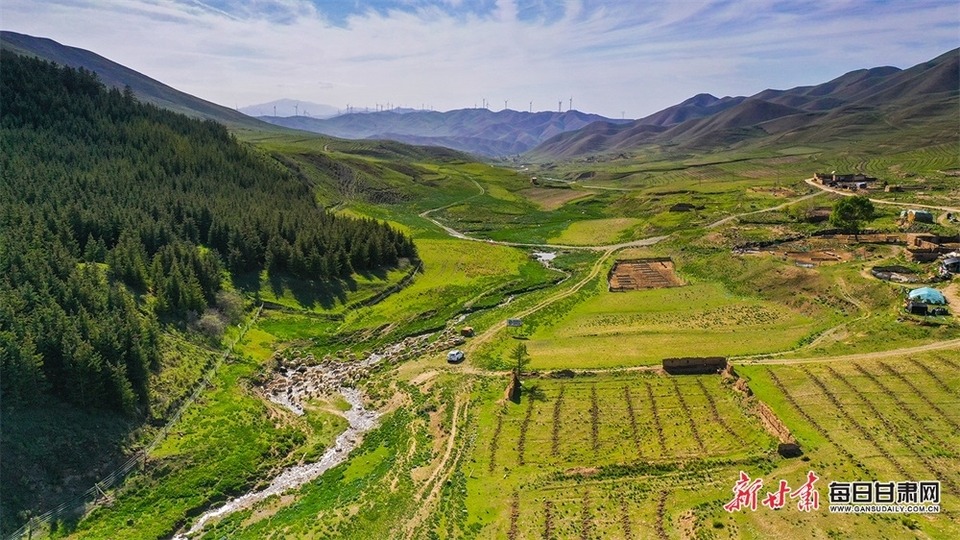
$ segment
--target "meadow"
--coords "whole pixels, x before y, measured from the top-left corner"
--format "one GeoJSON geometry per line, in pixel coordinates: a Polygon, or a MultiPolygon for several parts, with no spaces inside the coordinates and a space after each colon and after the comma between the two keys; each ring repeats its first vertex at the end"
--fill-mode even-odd
{"type": "MultiPolygon", "coordinates": [[[[251,389],[274,369],[274,354],[348,357],[415,335],[472,325],[479,336],[466,340],[467,362],[450,367],[441,351],[381,369],[359,384],[384,415],[347,461],[293,492],[269,499],[208,526],[202,538],[741,538],[960,537],[957,509],[960,384],[954,350],[872,359],[870,352],[955,340],[960,332],[956,323],[921,325],[901,318],[899,288],[864,276],[867,266],[901,259],[897,248],[835,246],[854,253],[847,262],[807,269],[774,257],[742,257],[731,252],[734,245],[808,232],[818,227],[793,221],[789,209],[704,228],[722,218],[769,208],[814,192],[802,181],[814,171],[850,168],[929,181],[931,201],[949,200],[956,185],[937,170],[958,166],[945,147],[932,147],[892,157],[809,146],[706,156],[637,155],[619,161],[559,164],[548,174],[576,182],[573,189],[531,188],[528,173],[422,153],[397,145],[271,135],[256,141],[260,148],[316,186],[317,198],[335,212],[386,221],[414,237],[423,267],[409,279],[411,266],[383,275],[357,276],[339,287],[258,277],[249,297],[276,304],[248,335],[237,358],[224,366],[212,386],[150,458],[147,472],[133,477],[92,515],[57,532],[60,537],[168,537],[210,507],[264,483],[287,463],[315,459],[345,425],[335,402],[318,402],[302,419],[261,399],[251,389]],[[828,481],[938,479],[944,484],[944,512],[938,515],[830,515],[825,505],[828,481]],[[796,488],[812,470],[820,477],[821,508],[807,514],[790,502],[784,510],[724,511],[740,471],[764,480],[764,494],[783,479],[796,488]],[[615,258],[631,256],[672,256],[684,287],[610,293],[604,278],[615,258]],[[420,214],[479,239],[588,247],[664,234],[670,237],[652,247],[614,252],[559,248],[551,270],[529,257],[529,249],[453,238],[420,214]],[[667,376],[653,368],[666,356],[730,356],[756,396],[748,399],[720,375],[667,376]],[[756,415],[753,399],[767,403],[800,442],[804,457],[784,459],[756,415]],[[519,404],[504,399],[509,350],[524,342],[531,359],[519,404]],[[522,314],[521,329],[502,329],[505,319],[522,314]],[[331,166],[320,155],[335,155],[351,172],[331,166]],[[692,212],[669,212],[679,202],[697,206],[692,212]],[[576,371],[573,377],[552,377],[565,368],[576,371]],[[855,353],[867,356],[837,361],[830,358],[855,353]]],[[[199,376],[177,356],[199,352],[171,341],[165,389],[199,376]]],[[[888,225],[888,212],[869,225],[888,225]]]]}

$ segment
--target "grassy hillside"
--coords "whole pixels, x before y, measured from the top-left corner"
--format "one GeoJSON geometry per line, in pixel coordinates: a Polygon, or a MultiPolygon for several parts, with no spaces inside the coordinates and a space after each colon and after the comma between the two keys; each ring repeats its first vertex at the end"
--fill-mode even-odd
{"type": "Polygon", "coordinates": [[[748,98],[726,98],[718,100],[712,96],[702,95],[625,126],[596,126],[558,136],[529,151],[524,157],[538,162],[563,160],[593,154],[639,154],[650,150],[685,151],[714,151],[731,148],[750,149],[806,143],[819,145],[868,139],[894,145],[911,126],[923,126],[927,136],[942,141],[958,139],[955,117],[960,98],[956,82],[960,74],[960,54],[954,49],[928,62],[904,70],[888,67],[854,71],[822,84],[785,90],[766,90],[748,98]]]}
{"type": "Polygon", "coordinates": [[[32,56],[73,68],[83,68],[96,73],[101,82],[108,86],[122,90],[129,85],[139,100],[167,109],[194,117],[218,121],[232,127],[261,130],[272,130],[271,125],[228,108],[201,99],[177,90],[158,81],[87,50],[66,46],[49,39],[36,37],[4,30],[0,34],[0,48],[22,55],[32,56]]]}

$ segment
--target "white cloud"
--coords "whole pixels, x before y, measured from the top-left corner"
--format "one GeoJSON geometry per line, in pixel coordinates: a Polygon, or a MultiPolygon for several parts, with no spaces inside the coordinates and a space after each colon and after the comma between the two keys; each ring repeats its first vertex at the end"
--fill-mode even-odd
{"type": "Polygon", "coordinates": [[[377,9],[359,7],[334,24],[330,14],[303,0],[216,1],[138,0],[58,1],[4,0],[4,25],[7,29],[47,37],[68,45],[89,49],[182,90],[231,107],[288,97],[335,105],[371,106],[387,102],[416,107],[424,104],[441,110],[472,106],[485,98],[498,110],[506,98],[514,108],[554,109],[558,100],[573,97],[576,108],[613,116],[642,116],[698,93],[751,94],[768,87],[782,88],[825,81],[853,69],[889,64],[907,67],[957,47],[958,8],[951,2],[863,5],[863,1],[792,3],[788,6],[770,2],[567,2],[562,18],[523,18],[515,0],[498,0],[492,11],[471,10],[468,2],[447,0],[377,9]]]}

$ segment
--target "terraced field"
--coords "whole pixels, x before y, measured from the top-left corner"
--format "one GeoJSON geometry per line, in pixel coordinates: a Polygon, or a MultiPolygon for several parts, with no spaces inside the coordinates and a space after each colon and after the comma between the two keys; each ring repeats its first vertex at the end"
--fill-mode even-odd
{"type": "Polygon", "coordinates": [[[793,348],[803,338],[816,330],[819,322],[774,303],[753,299],[734,297],[715,284],[698,283],[684,287],[612,293],[603,290],[569,308],[549,309],[530,318],[528,346],[536,368],[547,369],[629,366],[656,363],[665,357],[760,354],[793,348]]]}
{"type": "Polygon", "coordinates": [[[719,376],[670,377],[652,373],[620,373],[602,373],[566,379],[532,378],[524,382],[524,394],[519,404],[499,401],[499,387],[488,384],[478,397],[478,427],[468,468],[474,471],[468,476],[466,507],[485,524],[478,537],[540,538],[548,528],[559,538],[596,537],[623,537],[627,529],[638,534],[655,524],[657,491],[651,478],[661,475],[671,477],[674,488],[695,483],[694,476],[682,470],[690,461],[709,469],[723,468],[723,464],[760,459],[776,445],[754,417],[747,414],[729,383],[723,385],[719,376]],[[486,525],[486,516],[499,514],[500,518],[486,525]],[[513,501],[495,494],[513,494],[513,501]],[[514,535],[509,534],[513,522],[517,527],[514,535]]]}

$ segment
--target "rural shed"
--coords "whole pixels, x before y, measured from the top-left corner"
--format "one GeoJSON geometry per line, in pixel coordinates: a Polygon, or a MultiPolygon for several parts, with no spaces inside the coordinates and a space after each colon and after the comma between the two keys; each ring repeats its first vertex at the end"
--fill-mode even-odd
{"type": "Polygon", "coordinates": [[[667,358],[662,360],[662,366],[664,371],[671,375],[692,374],[714,374],[723,371],[727,366],[727,361],[725,357],[686,357],[682,358],[667,358]]]}
{"type": "Polygon", "coordinates": [[[946,299],[940,291],[929,287],[922,287],[911,291],[908,295],[909,300],[922,302],[925,304],[936,304],[943,305],[947,303],[946,299]]]}
{"type": "Polygon", "coordinates": [[[917,210],[909,209],[901,212],[901,218],[905,218],[911,222],[915,221],[919,222],[930,223],[934,223],[934,217],[931,212],[924,210],[917,210]]]}
{"type": "Polygon", "coordinates": [[[945,270],[949,272],[956,273],[960,272],[960,257],[953,257],[945,259],[941,263],[941,267],[945,270]]]}
{"type": "Polygon", "coordinates": [[[915,315],[928,315],[928,309],[926,305],[920,302],[908,301],[905,308],[908,313],[915,315]]]}

